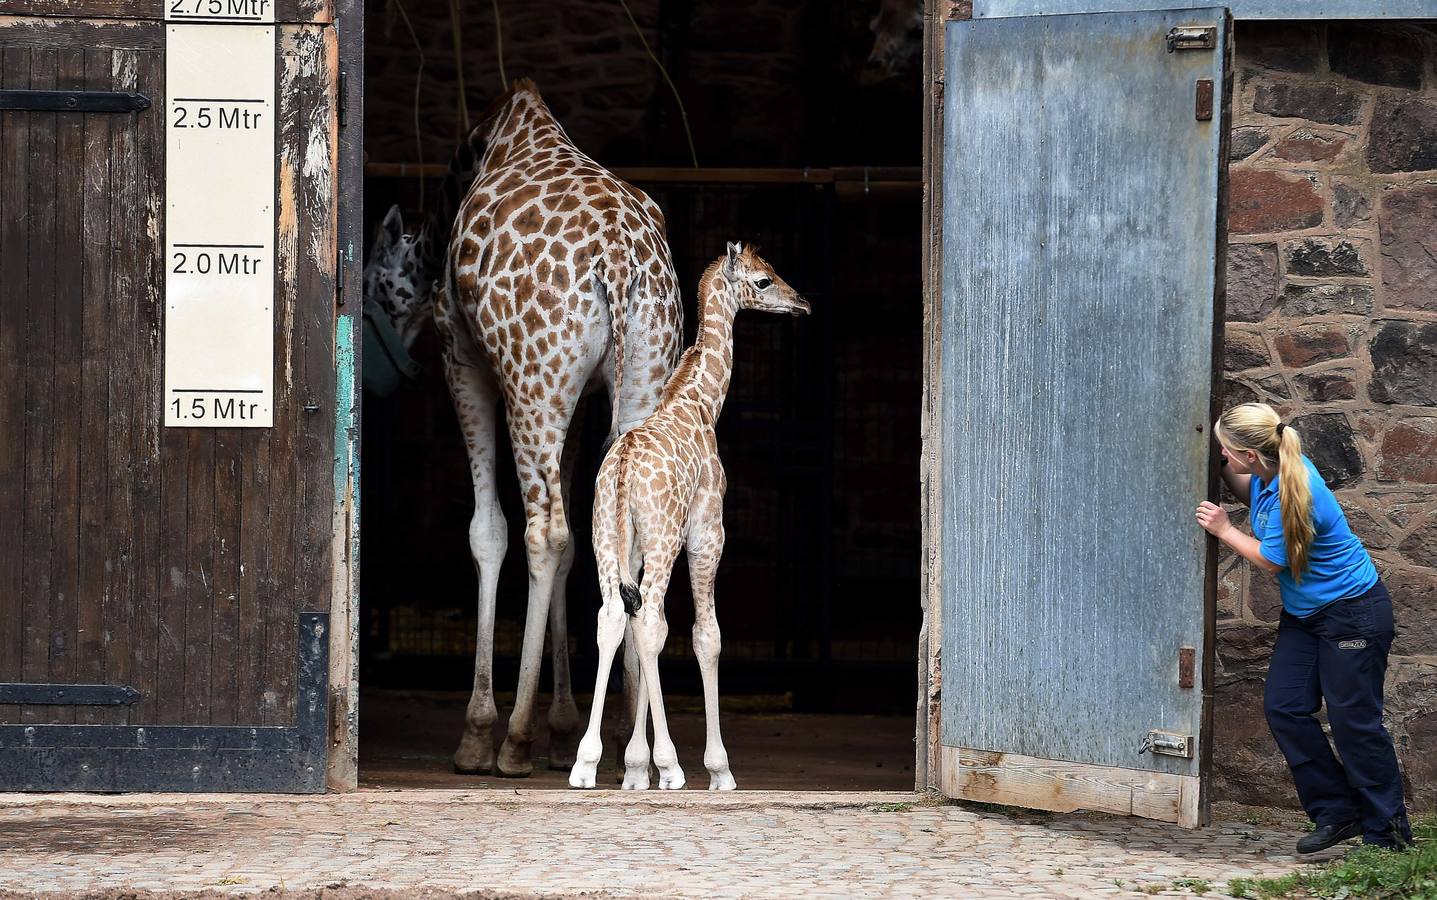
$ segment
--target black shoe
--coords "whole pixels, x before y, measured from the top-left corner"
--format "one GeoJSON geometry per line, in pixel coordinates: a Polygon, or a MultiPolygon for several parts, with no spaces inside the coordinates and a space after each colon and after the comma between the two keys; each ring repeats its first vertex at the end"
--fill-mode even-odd
{"type": "Polygon", "coordinates": [[[1296,849],[1299,854],[1309,854],[1321,851],[1345,840],[1359,836],[1364,832],[1361,821],[1354,820],[1349,822],[1328,825],[1317,827],[1312,833],[1305,835],[1297,841],[1296,849]]]}

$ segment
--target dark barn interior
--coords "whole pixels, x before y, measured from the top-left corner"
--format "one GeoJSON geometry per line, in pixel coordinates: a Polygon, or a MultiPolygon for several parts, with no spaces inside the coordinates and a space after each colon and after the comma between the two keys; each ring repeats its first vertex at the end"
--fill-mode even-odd
{"type": "MultiPolygon", "coordinates": [[[[505,77],[532,77],[575,144],[660,204],[686,304],[686,344],[694,334],[694,289],[701,271],[731,239],[752,242],[814,306],[807,320],[739,316],[732,388],[717,430],[730,485],[726,503],[727,543],[717,590],[724,649],[719,669],[725,736],[741,788],[911,788],[914,684],[919,622],[919,407],[921,391],[920,129],[919,35],[871,0],[832,2],[629,0],[586,0],[553,4],[500,3],[495,4],[408,0],[371,0],[366,9],[366,217],[370,231],[394,203],[412,224],[435,202],[445,165],[464,131],[464,111],[476,118],[501,89],[500,53],[505,77]],[[672,90],[645,43],[673,80],[672,90]]],[[[476,580],[467,538],[473,499],[466,460],[430,329],[412,350],[424,373],[389,397],[365,396],[363,444],[361,783],[372,785],[493,785],[497,779],[454,776],[449,767],[473,673],[476,580]]],[[[590,406],[570,513],[579,552],[568,590],[570,645],[580,713],[587,716],[599,595],[588,541],[590,497],[609,417],[604,399],[590,406]]],[[[526,596],[522,512],[512,469],[501,465],[502,504],[512,533],[498,600],[494,673],[502,726],[512,707],[526,596]]],[[[674,572],[663,674],[681,760],[697,772],[702,746],[700,682],[688,639],[692,621],[686,574],[674,572]]],[[[537,759],[534,787],[564,784],[537,759]]]]}

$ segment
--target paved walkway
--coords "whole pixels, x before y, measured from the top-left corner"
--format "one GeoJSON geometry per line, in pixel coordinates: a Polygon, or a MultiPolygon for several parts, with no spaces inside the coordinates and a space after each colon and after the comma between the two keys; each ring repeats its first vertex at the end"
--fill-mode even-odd
{"type": "Polygon", "coordinates": [[[1215,898],[1229,878],[1279,875],[1299,866],[1291,853],[1294,829],[1229,822],[1194,832],[1139,820],[1097,815],[1021,813],[923,800],[906,793],[810,794],[773,792],[646,794],[447,790],[370,792],[310,798],[203,795],[0,795],[0,892],[140,890],[252,892],[270,888],[305,889],[337,884],[394,889],[427,888],[518,896],[793,897],[984,897],[1193,896],[1188,885],[1208,883],[1215,898]]]}

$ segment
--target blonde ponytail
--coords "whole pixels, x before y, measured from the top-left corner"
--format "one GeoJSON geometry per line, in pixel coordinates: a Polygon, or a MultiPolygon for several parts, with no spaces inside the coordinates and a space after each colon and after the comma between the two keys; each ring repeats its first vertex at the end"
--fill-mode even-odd
{"type": "Polygon", "coordinates": [[[1308,566],[1308,553],[1315,533],[1312,521],[1312,496],[1307,467],[1303,464],[1301,440],[1295,430],[1283,424],[1273,408],[1263,403],[1248,403],[1230,408],[1222,414],[1214,431],[1218,440],[1231,451],[1256,451],[1268,466],[1275,461],[1279,477],[1279,501],[1288,565],[1294,581],[1299,583],[1308,566]]]}
{"type": "Polygon", "coordinates": [[[1309,473],[1302,460],[1301,439],[1293,428],[1280,425],[1275,436],[1278,446],[1279,500],[1289,567],[1295,583],[1299,583],[1308,565],[1308,551],[1315,533],[1312,521],[1312,495],[1309,483],[1309,473]]]}

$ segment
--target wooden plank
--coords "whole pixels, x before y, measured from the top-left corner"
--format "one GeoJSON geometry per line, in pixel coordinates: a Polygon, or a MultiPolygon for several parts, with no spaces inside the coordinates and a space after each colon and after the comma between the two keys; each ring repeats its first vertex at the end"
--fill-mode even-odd
{"type": "MultiPolygon", "coordinates": [[[[142,208],[137,123],[111,123],[108,175],[110,186],[108,238],[111,249],[104,310],[105,352],[105,461],[111,476],[105,493],[109,543],[106,556],[105,626],[109,635],[107,669],[141,690],[142,698],[133,708],[104,711],[102,721],[108,724],[149,721],[146,716],[153,708],[155,626],[152,614],[146,628],[141,611],[147,601],[153,610],[153,598],[143,598],[136,587],[142,573],[154,563],[139,552],[136,536],[147,527],[154,510],[142,508],[137,499],[137,478],[145,450],[135,435],[135,411],[139,398],[133,381],[142,375],[143,361],[138,357],[140,310],[143,295],[139,230],[134,227],[142,208]]],[[[111,89],[132,90],[138,87],[140,53],[133,51],[109,51],[111,89]]]]}
{"type": "MultiPolygon", "coordinates": [[[[135,586],[135,612],[151,630],[138,643],[148,654],[149,671],[154,673],[150,692],[158,698],[162,695],[159,661],[162,643],[163,610],[159,601],[160,586],[166,582],[169,573],[159,567],[163,514],[161,440],[161,425],[164,214],[165,124],[163,116],[140,117],[137,123],[137,219],[146,225],[136,244],[138,313],[134,321],[137,337],[132,426],[136,506],[145,516],[133,526],[135,555],[138,570],[135,586]]],[[[144,52],[138,55],[136,80],[154,100],[156,109],[165,109],[165,56],[158,52],[144,52]]]]}
{"type": "MultiPolygon", "coordinates": [[[[79,453],[80,493],[78,658],[76,682],[126,684],[128,668],[127,652],[114,653],[126,647],[125,635],[116,633],[107,569],[113,569],[112,521],[109,517],[110,466],[106,463],[109,427],[108,314],[113,296],[110,289],[111,219],[111,114],[93,113],[85,115],[82,169],[83,219],[83,298],[81,400],[78,408],[82,426],[79,453]]],[[[85,54],[85,87],[89,90],[110,90],[112,82],[112,51],[92,49],[85,54]]],[[[90,725],[121,720],[123,707],[113,708],[107,717],[105,707],[87,707],[77,710],[77,722],[90,725]]]]}
{"type": "MultiPolygon", "coordinates": [[[[163,20],[166,0],[0,0],[0,14],[89,18],[111,18],[153,20],[163,20]]],[[[276,17],[279,22],[296,23],[327,23],[332,21],[332,0],[275,0],[276,17]]]]}
{"type": "MultiPolygon", "coordinates": [[[[6,45],[15,46],[51,48],[85,48],[105,50],[159,50],[164,48],[164,33],[161,23],[132,20],[102,21],[44,18],[22,16],[10,18],[0,18],[0,33],[4,33],[6,45]]],[[[0,15],[6,11],[0,7],[0,15]]]]}
{"type": "MultiPolygon", "coordinates": [[[[332,727],[328,744],[327,783],[330,790],[347,791],[358,789],[358,706],[360,639],[359,580],[359,493],[361,410],[359,393],[361,341],[353,339],[362,332],[363,166],[364,94],[362,78],[348,78],[342,86],[350,95],[342,101],[347,111],[346,127],[340,129],[337,172],[337,238],[339,242],[342,292],[339,328],[348,331],[351,350],[347,385],[344,376],[345,357],[340,356],[339,394],[336,398],[340,443],[336,448],[337,465],[348,471],[344,491],[336,510],[336,580],[330,618],[331,638],[329,687],[332,727]]],[[[338,64],[343,71],[362,71],[364,38],[363,0],[337,0],[335,14],[341,25],[328,37],[338,43],[338,64]]]]}
{"type": "MultiPolygon", "coordinates": [[[[334,266],[337,259],[335,232],[336,213],[334,188],[336,120],[332,92],[337,81],[337,61],[321,27],[285,27],[281,39],[281,54],[287,69],[295,68],[302,156],[295,159],[302,164],[293,176],[297,191],[295,211],[300,239],[296,264],[300,313],[296,321],[297,364],[302,372],[301,406],[297,413],[297,446],[300,465],[295,545],[298,552],[289,621],[294,623],[301,611],[328,611],[332,587],[332,544],[335,491],[334,452],[335,430],[335,299],[334,266]]],[[[285,696],[293,696],[293,690],[287,685],[285,696]]]]}
{"type": "Polygon", "coordinates": [[[1212,8],[1216,6],[1227,7],[1235,20],[1328,20],[1437,19],[1437,5],[1430,0],[1223,0],[1219,3],[1214,0],[973,0],[973,18],[990,18],[1153,10],[1212,8]]]}
{"type": "MultiPolygon", "coordinates": [[[[28,217],[24,215],[0,215],[0,283],[8,287],[0,293],[0,521],[19,524],[24,522],[25,374],[20,360],[25,343],[25,321],[28,305],[28,217]]],[[[15,682],[23,680],[23,540],[0,540],[0,680],[15,682]]],[[[29,113],[0,113],[0,208],[12,211],[28,209],[29,113]]],[[[30,48],[0,47],[0,87],[16,89],[30,87],[30,48]]],[[[19,722],[20,710],[15,707],[0,707],[0,723],[19,722]]]]}
{"type": "Polygon", "coordinates": [[[210,668],[212,680],[210,691],[210,724],[240,724],[236,716],[238,702],[236,681],[233,677],[239,662],[239,631],[238,612],[241,502],[240,469],[242,462],[242,430],[226,428],[215,430],[213,476],[214,517],[212,546],[213,568],[211,601],[212,610],[210,652],[210,668]]]}
{"type": "MultiPolygon", "coordinates": [[[[188,703],[187,650],[194,638],[186,632],[191,620],[188,611],[193,583],[201,574],[191,564],[190,519],[190,492],[201,489],[195,482],[189,456],[196,451],[187,428],[161,428],[161,404],[152,394],[137,410],[137,430],[154,427],[160,457],[156,476],[160,487],[160,527],[156,536],[160,558],[160,638],[158,645],[158,678],[154,691],[161,709],[157,719],[166,725],[190,725],[187,719],[188,703]]],[[[155,322],[154,346],[142,344],[145,365],[157,371],[163,366],[160,351],[160,321],[155,322]]],[[[153,267],[147,270],[148,286],[159,299],[164,295],[164,272],[153,267]]],[[[152,189],[157,197],[165,196],[158,182],[164,178],[163,151],[159,151],[160,167],[155,173],[156,187],[145,190],[145,198],[152,189]]],[[[156,135],[162,148],[162,135],[156,135]]],[[[165,245],[159,242],[155,252],[165,245]]]]}
{"type": "Polygon", "coordinates": [[[956,747],[944,746],[940,785],[947,796],[966,800],[1064,812],[1081,809],[1136,816],[1174,823],[1186,828],[1199,827],[1200,777],[1075,763],[956,747]]]}
{"type": "MultiPolygon", "coordinates": [[[[25,506],[23,519],[25,655],[22,680],[29,682],[48,681],[52,616],[51,530],[53,518],[53,405],[56,212],[56,113],[31,113],[28,217],[29,292],[23,357],[25,372],[25,506]]],[[[39,90],[55,89],[57,60],[54,50],[38,49],[31,54],[31,87],[39,90]]],[[[48,722],[49,709],[22,706],[22,722],[48,722]]]]}
{"type": "MultiPolygon", "coordinates": [[[[83,192],[77,189],[83,184],[84,120],[83,114],[56,114],[56,192],[52,200],[56,209],[54,325],[54,356],[51,478],[53,491],[51,578],[53,597],[50,648],[49,683],[75,683],[77,679],[77,648],[81,598],[79,588],[81,407],[80,392],[85,297],[83,293],[83,192]]],[[[84,49],[57,50],[57,89],[84,86],[84,49]]],[[[52,722],[74,723],[74,708],[57,708],[50,713],[52,722]]]]}
{"type": "MultiPolygon", "coordinates": [[[[183,477],[186,489],[186,514],[183,535],[185,547],[184,635],[182,645],[184,665],[183,724],[210,724],[211,654],[215,524],[215,455],[216,433],[214,429],[167,429],[165,440],[187,448],[183,477]]],[[[172,471],[166,469],[167,489],[172,471]]]]}
{"type": "Polygon", "coordinates": [[[276,365],[274,428],[270,429],[271,491],[272,503],[260,600],[264,612],[265,644],[262,681],[262,725],[285,725],[293,719],[294,647],[295,572],[299,553],[296,548],[301,470],[297,444],[303,374],[300,320],[309,312],[299,288],[301,246],[306,237],[300,227],[299,188],[305,147],[301,82],[291,30],[280,30],[280,47],[276,58],[278,115],[276,281],[276,365]]]}

